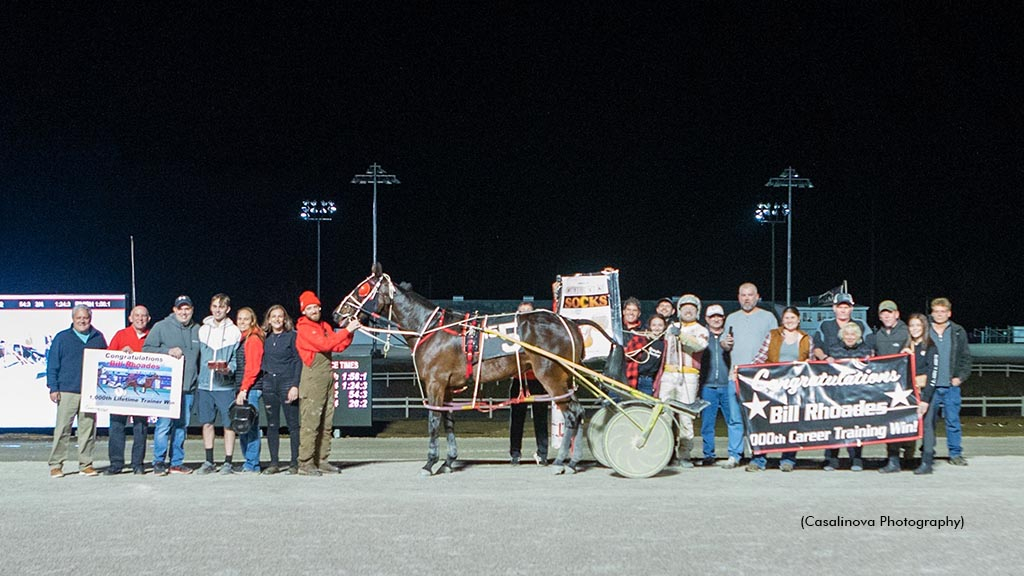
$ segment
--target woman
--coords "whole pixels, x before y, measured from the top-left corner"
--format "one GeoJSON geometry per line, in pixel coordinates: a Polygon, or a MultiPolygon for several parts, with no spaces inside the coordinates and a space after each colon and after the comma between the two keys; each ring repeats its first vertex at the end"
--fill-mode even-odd
{"type": "Polygon", "coordinates": [[[300,362],[296,347],[296,335],[293,322],[283,306],[274,304],[266,312],[262,328],[266,335],[264,343],[263,364],[264,375],[263,382],[263,399],[267,416],[267,443],[270,454],[270,464],[262,473],[267,474],[275,474],[281,471],[279,457],[279,444],[280,416],[283,411],[289,432],[291,452],[288,473],[296,474],[298,469],[299,433],[300,429],[298,401],[299,394],[300,362]]]}
{"type": "MultiPolygon", "coordinates": [[[[791,306],[784,309],[782,316],[782,326],[770,331],[766,337],[758,353],[753,360],[754,364],[769,364],[799,362],[806,362],[810,357],[812,346],[812,338],[800,328],[801,317],[800,312],[796,307],[791,306]]],[[[782,453],[780,465],[780,470],[784,472],[790,472],[794,470],[796,462],[796,451],[782,453]]],[[[766,464],[766,455],[762,454],[754,457],[745,470],[753,472],[765,470],[766,464]]]]}
{"type": "Polygon", "coordinates": [[[264,352],[264,333],[258,324],[256,314],[250,307],[242,307],[236,314],[236,324],[241,333],[241,337],[236,354],[237,374],[241,374],[241,384],[234,403],[241,405],[247,401],[257,409],[257,420],[253,422],[249,430],[239,437],[240,446],[243,451],[245,459],[241,472],[246,473],[260,472],[260,432],[258,418],[259,400],[262,394],[262,368],[264,352]]]}
{"type": "Polygon", "coordinates": [[[648,325],[650,332],[649,341],[644,347],[638,358],[638,368],[637,389],[647,395],[654,395],[654,382],[661,369],[665,341],[663,335],[667,326],[666,319],[658,313],[649,318],[648,325]]]}
{"type": "Polygon", "coordinates": [[[930,403],[935,390],[934,378],[938,352],[929,335],[928,319],[923,313],[912,313],[907,322],[910,336],[908,344],[904,351],[913,355],[915,370],[915,385],[920,389],[921,399],[918,408],[918,414],[923,417],[922,460],[920,466],[913,471],[915,475],[931,474],[934,455],[935,439],[935,421],[937,410],[930,403]]]}
{"type": "MultiPolygon", "coordinates": [[[[864,358],[872,356],[874,352],[871,346],[864,342],[862,331],[859,325],[852,321],[843,326],[839,331],[840,341],[836,345],[832,346],[828,352],[829,357],[834,359],[853,358],[864,358]]],[[[851,459],[851,471],[858,472],[863,470],[862,447],[858,446],[851,446],[846,449],[851,459]]],[[[839,464],[837,449],[826,449],[824,471],[833,471],[837,469],[839,464]]]]}

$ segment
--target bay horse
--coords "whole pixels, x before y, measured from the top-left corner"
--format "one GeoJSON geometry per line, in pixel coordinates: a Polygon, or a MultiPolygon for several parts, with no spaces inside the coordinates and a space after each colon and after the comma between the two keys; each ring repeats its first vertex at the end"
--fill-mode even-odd
{"type": "MultiPolygon", "coordinates": [[[[440,425],[443,417],[448,446],[447,457],[436,473],[451,473],[457,456],[453,410],[436,410],[452,400],[452,390],[465,387],[478,372],[480,382],[492,382],[515,376],[529,367],[563,414],[567,430],[554,462],[555,473],[574,473],[582,453],[582,429],[585,412],[573,393],[572,374],[557,361],[521,347],[516,354],[484,360],[481,366],[468,368],[461,327],[466,315],[442,309],[408,288],[395,284],[376,264],[372,275],[346,296],[334,311],[333,318],[341,326],[352,317],[372,314],[385,319],[403,334],[410,347],[418,376],[424,385],[424,393],[430,410],[428,418],[429,441],[427,459],[420,474],[427,476],[434,474],[433,467],[438,461],[438,441],[440,425]],[[569,453],[574,438],[577,442],[569,453]]],[[[584,341],[579,328],[580,324],[590,325],[604,333],[602,326],[588,320],[571,320],[544,309],[515,314],[519,340],[576,364],[583,362],[584,341]]],[[[616,355],[614,339],[605,335],[613,344],[612,359],[616,355]]]]}

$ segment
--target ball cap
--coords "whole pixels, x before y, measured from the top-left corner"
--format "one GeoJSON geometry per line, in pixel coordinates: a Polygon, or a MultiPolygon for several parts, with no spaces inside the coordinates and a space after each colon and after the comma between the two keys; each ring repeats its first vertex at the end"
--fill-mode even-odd
{"type": "Polygon", "coordinates": [[[833,305],[847,304],[853,307],[854,303],[853,297],[849,294],[844,292],[840,292],[835,295],[833,301],[833,305]]]}
{"type": "Polygon", "coordinates": [[[175,299],[173,307],[178,308],[184,305],[186,305],[190,307],[194,307],[193,302],[189,296],[185,295],[180,295],[175,299]]]}
{"type": "Polygon", "coordinates": [[[713,316],[724,316],[724,310],[722,306],[717,304],[714,304],[707,307],[705,314],[706,318],[709,318],[713,316]]]}
{"type": "Polygon", "coordinates": [[[879,312],[887,311],[896,312],[899,310],[895,302],[891,300],[884,300],[879,304],[878,309],[879,312]]]}
{"type": "Polygon", "coordinates": [[[303,311],[310,305],[322,305],[316,294],[311,291],[306,290],[299,296],[300,310],[303,311]]]}

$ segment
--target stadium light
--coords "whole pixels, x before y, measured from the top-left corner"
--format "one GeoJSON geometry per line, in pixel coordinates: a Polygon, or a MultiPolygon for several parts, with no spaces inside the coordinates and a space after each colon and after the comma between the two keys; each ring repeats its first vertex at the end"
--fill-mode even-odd
{"type": "Polygon", "coordinates": [[[390,174],[386,174],[378,164],[374,163],[367,170],[365,174],[358,174],[354,176],[351,182],[353,184],[373,184],[373,201],[372,205],[373,221],[373,260],[372,264],[378,263],[377,254],[377,187],[378,183],[385,184],[400,184],[397,176],[390,174]]]}
{"type": "Polygon", "coordinates": [[[813,188],[813,185],[809,179],[800,177],[792,167],[789,167],[781,173],[779,177],[773,177],[764,185],[767,187],[772,187],[776,188],[783,187],[787,188],[788,193],[787,204],[789,210],[786,217],[787,225],[787,286],[786,305],[791,307],[792,279],[792,229],[793,207],[792,188],[813,188]]]}
{"type": "Polygon", "coordinates": [[[317,225],[317,297],[322,296],[321,287],[321,223],[327,221],[331,221],[334,215],[337,211],[337,207],[333,201],[318,200],[307,200],[302,202],[300,213],[300,218],[305,221],[314,221],[317,225]]]}
{"type": "Polygon", "coordinates": [[[754,217],[756,221],[762,224],[769,224],[771,227],[771,297],[773,305],[776,301],[775,287],[776,261],[775,226],[786,221],[789,213],[789,208],[787,204],[773,203],[759,203],[756,208],[754,217]]]}

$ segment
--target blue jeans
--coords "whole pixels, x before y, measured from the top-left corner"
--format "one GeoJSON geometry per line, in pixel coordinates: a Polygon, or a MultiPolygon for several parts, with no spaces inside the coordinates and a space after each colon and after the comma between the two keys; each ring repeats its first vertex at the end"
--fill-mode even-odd
{"type": "Polygon", "coordinates": [[[728,431],[728,452],[730,457],[734,458],[737,462],[742,458],[744,447],[744,427],[740,405],[740,401],[737,395],[735,382],[730,381],[726,392],[729,410],[726,416],[728,431]]]}
{"type": "Polygon", "coordinates": [[[946,431],[948,454],[952,458],[962,455],[962,432],[960,419],[961,399],[961,387],[936,387],[932,401],[937,408],[942,405],[946,431]]]}
{"type": "Polygon", "coordinates": [[[257,416],[249,431],[239,437],[240,446],[244,454],[245,460],[243,468],[250,471],[260,471],[260,463],[261,437],[259,425],[259,401],[262,394],[262,390],[250,389],[248,393],[248,402],[257,409],[257,416]]]}
{"type": "Polygon", "coordinates": [[[154,458],[153,467],[166,465],[166,458],[168,450],[168,443],[170,439],[170,463],[172,467],[182,466],[184,462],[184,445],[194,400],[194,395],[190,393],[184,393],[182,399],[182,412],[178,419],[158,418],[154,431],[154,458]]]}
{"type": "Polygon", "coordinates": [[[715,425],[719,411],[728,422],[728,402],[726,394],[728,388],[724,386],[712,386],[704,385],[701,390],[701,398],[710,404],[701,413],[701,427],[700,431],[703,443],[703,459],[712,459],[716,458],[715,447],[715,425]]]}
{"type": "Polygon", "coordinates": [[[638,378],[638,385],[637,390],[645,394],[653,396],[654,390],[654,381],[653,377],[649,376],[640,375],[638,378]]]}

